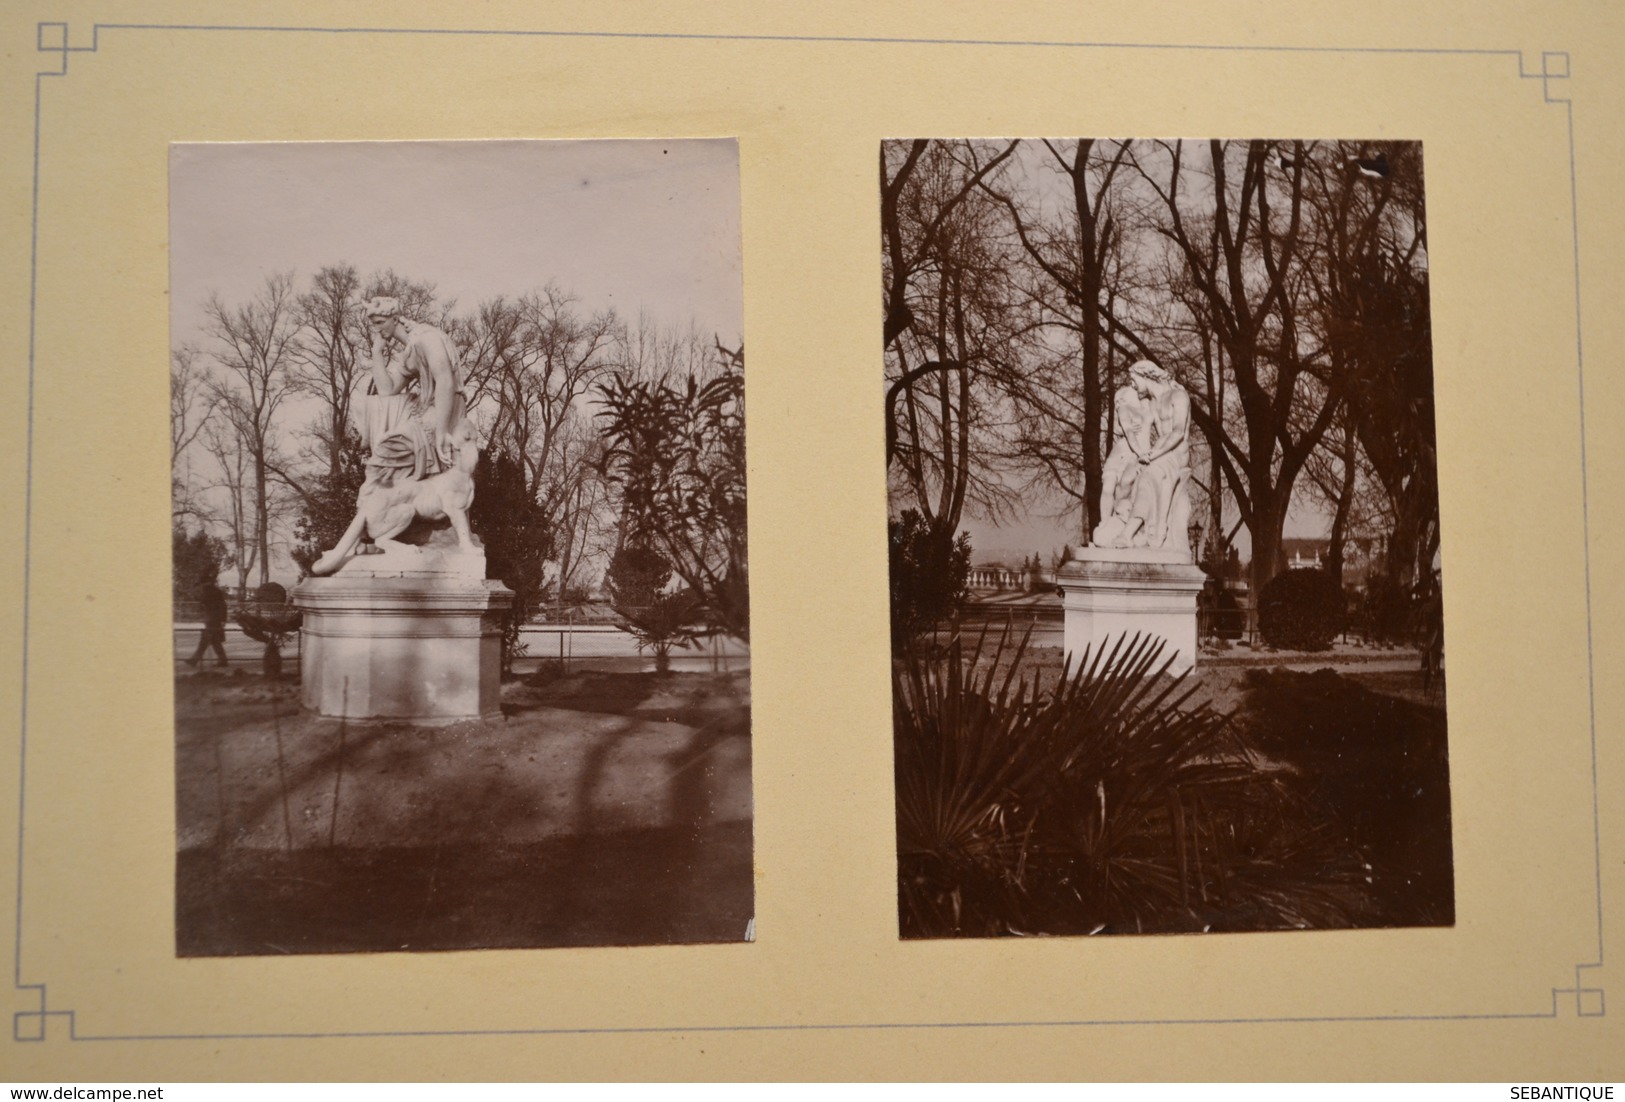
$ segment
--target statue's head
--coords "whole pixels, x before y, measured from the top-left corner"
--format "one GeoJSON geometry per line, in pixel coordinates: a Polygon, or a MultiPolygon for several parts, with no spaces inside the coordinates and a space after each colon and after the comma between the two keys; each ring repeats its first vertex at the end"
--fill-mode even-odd
{"type": "Polygon", "coordinates": [[[372,330],[379,332],[388,339],[394,337],[402,319],[401,306],[398,298],[386,296],[376,296],[360,304],[372,330]]]}
{"type": "Polygon", "coordinates": [[[1163,387],[1171,383],[1172,377],[1162,368],[1150,360],[1140,360],[1129,367],[1129,373],[1136,390],[1143,394],[1163,387]]]}

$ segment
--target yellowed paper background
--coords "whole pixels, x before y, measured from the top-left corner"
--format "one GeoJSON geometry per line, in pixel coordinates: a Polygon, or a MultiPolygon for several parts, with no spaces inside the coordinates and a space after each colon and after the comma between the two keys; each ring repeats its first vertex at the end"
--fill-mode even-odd
{"type": "Polygon", "coordinates": [[[0,947],[15,963],[0,1025],[0,1079],[892,1077],[1620,1079],[1625,1065],[1625,739],[1620,588],[1625,241],[1621,196],[1624,27],[1609,5],[1366,4],[1346,13],[1322,3],[1165,6],[1134,17],[1089,4],[825,6],[794,14],[753,4],[208,4],[20,1],[0,16],[4,294],[0,296],[6,589],[0,687],[0,947]],[[737,136],[741,145],[749,408],[758,941],[733,946],[177,960],[173,948],[174,797],[167,538],[167,145],[175,141],[538,138],[737,136]],[[877,160],[883,137],[1073,135],[1407,138],[1425,142],[1438,408],[1458,925],[1450,929],[908,944],[896,940],[885,584],[877,160]]]}

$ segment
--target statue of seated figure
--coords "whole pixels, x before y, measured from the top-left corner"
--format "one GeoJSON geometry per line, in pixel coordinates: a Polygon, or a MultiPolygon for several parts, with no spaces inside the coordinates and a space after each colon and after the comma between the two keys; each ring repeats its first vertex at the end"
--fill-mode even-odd
{"type": "Polygon", "coordinates": [[[1190,511],[1188,486],[1190,405],[1188,393],[1165,370],[1144,359],[1130,367],[1131,385],[1120,388],[1115,399],[1116,425],[1113,447],[1103,468],[1102,521],[1091,535],[1093,546],[1117,548],[1139,547],[1177,551],[1190,561],[1188,526],[1190,511]]]}
{"type": "Polygon", "coordinates": [[[363,536],[385,550],[416,550],[396,539],[416,518],[449,519],[462,552],[478,553],[466,516],[473,499],[473,473],[481,442],[467,417],[460,389],[456,349],[439,328],[402,317],[397,299],[380,297],[364,304],[372,337],[371,355],[357,358],[371,370],[373,392],[362,401],[369,454],[365,479],[358,494],[356,516],[340,540],[316,561],[311,572],[319,576],[333,573],[349,559],[363,536]]]}

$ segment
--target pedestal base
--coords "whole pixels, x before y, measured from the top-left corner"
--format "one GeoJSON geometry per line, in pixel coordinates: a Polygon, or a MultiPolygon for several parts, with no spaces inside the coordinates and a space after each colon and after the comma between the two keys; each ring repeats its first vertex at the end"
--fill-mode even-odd
{"type": "Polygon", "coordinates": [[[1167,643],[1162,658],[1173,657],[1170,672],[1178,673],[1194,668],[1197,649],[1197,599],[1207,576],[1178,552],[1143,549],[1084,548],[1058,572],[1057,582],[1063,592],[1065,653],[1075,669],[1082,662],[1086,648],[1092,659],[1102,646],[1109,648],[1124,636],[1136,634],[1157,636],[1167,643]]]}
{"type": "Polygon", "coordinates": [[[477,577],[424,573],[384,576],[346,569],[331,578],[309,578],[293,589],[292,601],[302,612],[301,702],[306,709],[321,715],[349,719],[405,720],[430,724],[500,717],[501,618],[514,596],[501,582],[477,577]]]}

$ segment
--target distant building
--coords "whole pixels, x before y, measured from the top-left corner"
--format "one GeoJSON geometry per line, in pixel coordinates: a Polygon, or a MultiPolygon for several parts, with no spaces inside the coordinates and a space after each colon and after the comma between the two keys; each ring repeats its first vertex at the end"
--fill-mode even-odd
{"type": "MultiPolygon", "coordinates": [[[[1382,538],[1361,535],[1347,537],[1344,541],[1342,583],[1345,588],[1363,588],[1369,576],[1379,565],[1383,544],[1382,538]]],[[[1283,538],[1281,550],[1286,569],[1323,568],[1330,549],[1330,539],[1283,538]]]]}
{"type": "Polygon", "coordinates": [[[1282,538],[1281,553],[1287,569],[1321,568],[1324,564],[1326,555],[1329,551],[1329,539],[1282,538]]]}

